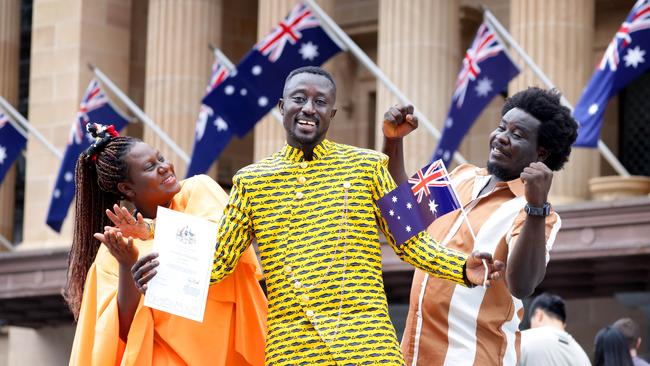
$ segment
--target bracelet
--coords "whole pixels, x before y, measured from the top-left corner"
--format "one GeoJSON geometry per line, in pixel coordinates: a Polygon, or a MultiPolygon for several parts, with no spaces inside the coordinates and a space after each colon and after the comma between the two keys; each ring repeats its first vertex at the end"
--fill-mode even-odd
{"type": "Polygon", "coordinates": [[[150,219],[144,219],[144,221],[148,231],[147,238],[143,240],[148,240],[153,238],[154,237],[155,227],[154,221],[150,219]]]}

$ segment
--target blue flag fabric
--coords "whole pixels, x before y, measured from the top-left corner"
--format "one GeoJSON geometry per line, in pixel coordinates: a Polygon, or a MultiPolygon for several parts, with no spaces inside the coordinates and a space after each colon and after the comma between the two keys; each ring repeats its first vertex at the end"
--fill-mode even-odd
{"type": "Polygon", "coordinates": [[[575,108],[573,115],[579,124],[578,136],[574,146],[597,148],[604,113],[608,100],[619,92],[629,83],[650,68],[650,0],[638,0],[608,46],[590,81],[585,88],[575,108]]]}
{"type": "Polygon", "coordinates": [[[27,140],[12,124],[8,116],[4,113],[0,111],[0,184],[1,184],[10,167],[19,155],[26,144],[27,140]]]}
{"type": "Polygon", "coordinates": [[[378,206],[389,227],[390,231],[399,246],[428,227],[435,219],[461,207],[450,181],[448,173],[442,160],[438,160],[417,171],[409,180],[385,195],[377,201],[378,206]]]}
{"type": "Polygon", "coordinates": [[[102,91],[98,82],[93,79],[90,83],[82,100],[77,118],[73,124],[69,134],[68,142],[52,195],[46,221],[47,225],[59,233],[75,193],[75,169],[78,156],[93,142],[93,138],[86,132],[86,124],[90,122],[113,126],[118,131],[128,124],[128,119],[112,106],[108,98],[102,91]]]}
{"type": "Polygon", "coordinates": [[[242,138],[256,123],[274,107],[281,96],[284,82],[290,72],[299,67],[311,65],[320,65],[340,51],[342,47],[335,42],[321,26],[319,21],[304,4],[298,3],[278,27],[253,48],[236,67],[237,73],[228,78],[214,89],[203,99],[203,103],[212,109],[215,116],[220,116],[228,125],[233,133],[242,138]]]}
{"type": "Polygon", "coordinates": [[[476,36],[471,46],[467,51],[463,60],[463,64],[457,78],[450,108],[445,122],[440,140],[431,161],[442,159],[448,165],[465,135],[481,112],[496,95],[507,88],[509,81],[515,77],[520,71],[511,59],[495,33],[487,24],[483,23],[479,28],[476,36]]]}
{"type": "MultiPolygon", "coordinates": [[[[229,142],[232,136],[231,130],[226,122],[208,105],[202,103],[196,124],[195,139],[191,159],[186,177],[189,177],[207,172],[211,164],[220,154],[229,142]]],[[[228,77],[228,70],[215,58],[212,68],[210,80],[206,89],[206,95],[208,94],[228,77]]]]}

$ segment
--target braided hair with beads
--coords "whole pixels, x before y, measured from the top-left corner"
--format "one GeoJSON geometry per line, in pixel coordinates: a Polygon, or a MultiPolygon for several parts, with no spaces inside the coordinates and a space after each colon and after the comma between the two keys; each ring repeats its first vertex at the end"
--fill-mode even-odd
{"type": "Polygon", "coordinates": [[[104,226],[113,225],[106,216],[105,211],[121,200],[122,196],[118,189],[118,183],[128,181],[128,167],[125,158],[133,146],[141,140],[125,136],[119,136],[112,126],[103,126],[98,124],[90,123],[86,126],[88,133],[96,140],[87,150],[81,153],[77,161],[75,179],[76,186],[74,231],[72,244],[68,259],[67,282],[62,294],[74,316],[75,320],[78,318],[86,277],[89,269],[94,260],[100,245],[99,241],[93,237],[94,233],[103,232],[104,226]]]}

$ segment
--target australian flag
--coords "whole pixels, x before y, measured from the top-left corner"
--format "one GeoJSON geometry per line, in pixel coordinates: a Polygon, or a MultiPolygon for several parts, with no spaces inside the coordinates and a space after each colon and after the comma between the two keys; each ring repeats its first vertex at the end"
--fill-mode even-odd
{"type": "Polygon", "coordinates": [[[574,145],[585,147],[597,147],[603,116],[608,100],[615,95],[629,83],[650,68],[650,0],[638,0],[608,46],[590,81],[585,88],[574,110],[574,117],[579,123],[578,137],[574,145]]]}
{"type": "Polygon", "coordinates": [[[77,118],[71,128],[65,153],[52,194],[46,222],[55,231],[60,232],[62,225],[75,194],[75,168],[78,157],[94,140],[86,131],[86,125],[90,122],[108,125],[112,124],[118,132],[128,123],[128,119],[114,107],[101,89],[99,83],[93,79],[90,83],[81,102],[77,118]]]}
{"type": "Polygon", "coordinates": [[[236,67],[237,72],[220,84],[203,99],[203,104],[212,109],[215,119],[220,117],[234,134],[242,137],[253,128],[256,123],[274,107],[281,96],[285,79],[291,71],[299,67],[311,65],[320,65],[342,50],[342,46],[329,36],[311,10],[300,2],[291,11],[278,27],[255,46],[236,67]]]}
{"type": "Polygon", "coordinates": [[[515,77],[520,71],[511,59],[495,33],[487,24],[483,23],[479,28],[476,36],[471,46],[467,51],[455,84],[455,89],[452,96],[452,102],[443,129],[440,141],[431,160],[442,159],[448,165],[465,135],[481,112],[496,95],[507,88],[509,81],[515,77]]]}
{"type": "MultiPolygon", "coordinates": [[[[188,168],[187,177],[205,173],[209,168],[212,163],[220,154],[229,142],[232,136],[231,130],[226,122],[219,115],[215,114],[215,109],[205,104],[201,105],[196,125],[195,140],[191,160],[188,168]]],[[[206,88],[206,95],[208,94],[226,79],[229,75],[227,68],[215,59],[212,69],[210,80],[206,88]]]]}
{"type": "Polygon", "coordinates": [[[20,154],[27,142],[23,132],[18,130],[6,114],[0,111],[0,184],[1,184],[7,172],[15,160],[20,154]]]}
{"type": "Polygon", "coordinates": [[[397,244],[400,245],[427,228],[435,219],[461,207],[459,201],[451,184],[444,162],[441,160],[437,160],[432,163],[420,169],[407,181],[382,197],[377,202],[381,212],[388,224],[391,233],[395,239],[397,244]]]}

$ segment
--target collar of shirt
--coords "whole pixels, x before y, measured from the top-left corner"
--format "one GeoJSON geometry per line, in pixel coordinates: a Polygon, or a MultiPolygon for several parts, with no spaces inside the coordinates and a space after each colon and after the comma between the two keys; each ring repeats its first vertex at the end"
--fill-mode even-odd
{"type": "MultiPolygon", "coordinates": [[[[318,160],[323,158],[331,153],[334,147],[334,143],[326,139],[325,139],[314,147],[313,154],[313,160],[318,160]]],[[[281,156],[285,159],[296,162],[300,162],[304,160],[304,155],[302,150],[298,148],[285,144],[281,151],[281,156]]]]}
{"type": "MultiPolygon", "coordinates": [[[[514,179],[506,182],[498,182],[496,185],[495,190],[498,189],[507,188],[517,197],[524,196],[524,185],[522,179],[518,177],[514,179]]],[[[491,176],[488,172],[486,168],[477,168],[477,175],[481,180],[479,185],[481,189],[487,184],[491,176]]]]}

